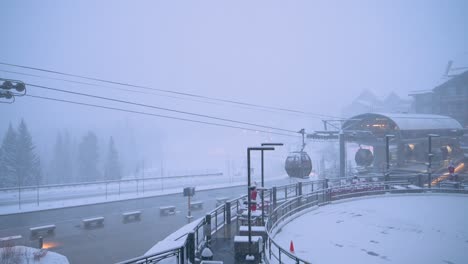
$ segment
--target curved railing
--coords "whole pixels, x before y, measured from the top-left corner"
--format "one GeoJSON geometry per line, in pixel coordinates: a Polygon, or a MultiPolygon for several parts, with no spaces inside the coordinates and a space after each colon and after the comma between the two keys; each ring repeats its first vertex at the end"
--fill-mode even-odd
{"type": "MultiPolygon", "coordinates": [[[[266,224],[268,236],[266,243],[265,263],[271,261],[281,263],[310,263],[284,249],[273,239],[272,235],[279,226],[288,221],[292,220],[291,216],[314,206],[327,204],[332,201],[354,197],[387,193],[432,192],[451,192],[468,193],[468,191],[436,188],[431,189],[418,187],[416,185],[422,186],[422,179],[416,175],[405,175],[405,181],[394,177],[392,181],[384,182],[384,177],[367,176],[359,178],[339,178],[296,183],[265,189],[263,195],[269,201],[268,216],[266,224]],[[411,185],[415,188],[403,188],[411,185]],[[356,179],[358,183],[350,184],[356,179]]],[[[210,212],[203,218],[198,220],[198,224],[188,232],[184,232],[179,236],[170,241],[173,246],[162,249],[157,253],[145,255],[118,263],[119,264],[147,264],[156,263],[164,259],[174,257],[177,264],[195,263],[195,253],[200,251],[205,245],[210,245],[212,236],[227,224],[231,223],[245,207],[244,202],[247,196],[245,195],[220,205],[210,212]]]]}
{"type": "Polygon", "coordinates": [[[462,189],[454,189],[435,187],[437,188],[424,188],[412,184],[413,178],[406,181],[380,182],[372,182],[341,185],[341,184],[334,186],[313,191],[313,192],[292,198],[278,205],[270,214],[266,225],[268,237],[266,257],[264,258],[267,263],[273,262],[276,263],[310,263],[309,261],[302,259],[294,254],[283,248],[275,241],[273,237],[276,232],[281,226],[294,219],[293,215],[297,214],[312,207],[325,205],[333,201],[350,198],[363,196],[384,194],[389,193],[422,193],[426,192],[437,193],[461,193],[468,194],[468,190],[462,189]]]}

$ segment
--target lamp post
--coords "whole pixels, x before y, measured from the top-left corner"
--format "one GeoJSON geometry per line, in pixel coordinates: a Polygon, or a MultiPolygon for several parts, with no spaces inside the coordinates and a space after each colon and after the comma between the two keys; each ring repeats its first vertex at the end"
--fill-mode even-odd
{"type": "Polygon", "coordinates": [[[388,181],[390,165],[390,158],[389,147],[389,143],[390,139],[395,137],[394,135],[388,134],[390,135],[385,135],[386,143],[386,168],[384,178],[385,182],[387,182],[388,181]]]}
{"type": "Polygon", "coordinates": [[[266,150],[274,150],[274,148],[272,147],[251,147],[247,148],[247,166],[248,184],[247,189],[248,205],[247,203],[248,209],[248,232],[249,252],[250,257],[252,254],[252,244],[251,225],[251,201],[250,188],[251,184],[250,165],[250,152],[253,151],[262,151],[262,153],[266,150]]]}
{"type": "MultiPolygon", "coordinates": [[[[265,223],[264,220],[265,216],[264,211],[265,207],[264,206],[264,167],[264,152],[262,149],[261,154],[261,185],[262,189],[261,194],[262,212],[262,224],[264,227],[265,223]]],[[[261,145],[262,147],[267,146],[283,146],[283,143],[262,143],[261,145]]]]}
{"type": "Polygon", "coordinates": [[[437,134],[428,134],[428,170],[427,168],[428,174],[428,187],[431,188],[431,184],[432,178],[431,180],[432,169],[431,169],[433,153],[432,155],[432,138],[435,137],[441,137],[437,134]]]}

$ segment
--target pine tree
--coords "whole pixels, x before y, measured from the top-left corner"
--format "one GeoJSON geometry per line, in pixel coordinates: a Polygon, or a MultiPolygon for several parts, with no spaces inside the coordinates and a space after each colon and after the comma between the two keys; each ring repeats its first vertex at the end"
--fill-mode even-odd
{"type": "Polygon", "coordinates": [[[83,138],[79,146],[78,153],[78,177],[79,181],[85,181],[85,182],[101,180],[99,171],[98,170],[98,159],[99,157],[98,152],[97,139],[96,135],[92,132],[88,132],[83,138]]]}
{"type": "Polygon", "coordinates": [[[72,182],[71,153],[70,140],[69,136],[67,132],[63,135],[59,132],[57,135],[56,142],[54,146],[54,156],[52,162],[52,169],[50,181],[54,183],[68,183],[72,182]]]}
{"type": "Polygon", "coordinates": [[[63,137],[62,161],[63,163],[63,170],[64,176],[63,174],[63,179],[65,183],[70,183],[74,182],[73,178],[73,171],[72,154],[72,150],[71,141],[69,133],[66,130],[63,137]]]}
{"type": "Polygon", "coordinates": [[[121,179],[121,169],[119,160],[118,153],[115,147],[113,138],[111,136],[110,138],[109,145],[107,155],[105,167],[105,180],[117,180],[121,179]]]}
{"type": "Polygon", "coordinates": [[[52,159],[51,172],[49,177],[47,180],[48,183],[55,183],[53,184],[63,183],[63,181],[61,180],[63,173],[62,165],[63,143],[62,137],[60,131],[57,135],[56,141],[54,146],[53,161],[52,159]]]}
{"type": "Polygon", "coordinates": [[[0,160],[1,165],[0,184],[1,187],[12,187],[17,185],[18,181],[16,177],[16,156],[17,147],[16,149],[17,141],[17,135],[10,122],[10,124],[6,133],[3,139],[1,150],[1,162],[0,160]]]}
{"type": "Polygon", "coordinates": [[[18,134],[16,148],[16,175],[21,182],[21,185],[36,185],[40,183],[41,177],[40,160],[38,156],[35,152],[35,147],[32,141],[32,138],[23,119],[21,121],[18,128],[18,134]]]}

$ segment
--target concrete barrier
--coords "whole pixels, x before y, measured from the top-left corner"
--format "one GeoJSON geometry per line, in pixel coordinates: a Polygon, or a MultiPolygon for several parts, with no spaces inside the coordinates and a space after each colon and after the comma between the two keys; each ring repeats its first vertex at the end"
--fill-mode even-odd
{"type": "Polygon", "coordinates": [[[30,228],[31,235],[34,236],[38,235],[40,233],[45,233],[49,234],[54,233],[54,231],[56,227],[54,224],[50,224],[52,225],[47,225],[35,227],[30,228]]]}
{"type": "Polygon", "coordinates": [[[122,213],[123,221],[126,222],[130,221],[131,220],[137,221],[141,219],[141,211],[129,211],[131,212],[126,212],[122,213]]]}
{"type": "Polygon", "coordinates": [[[16,235],[12,236],[4,237],[0,238],[0,243],[5,243],[12,242],[22,239],[22,236],[20,235],[16,235]]]}
{"type": "Polygon", "coordinates": [[[87,228],[91,226],[92,225],[98,226],[102,226],[104,221],[104,217],[100,216],[102,217],[87,218],[82,220],[82,222],[85,228],[87,228]]]}
{"type": "Polygon", "coordinates": [[[175,206],[164,206],[159,208],[160,210],[160,215],[166,215],[164,216],[175,214],[175,206]]]}
{"type": "Polygon", "coordinates": [[[204,209],[203,208],[203,201],[194,201],[190,203],[190,208],[194,210],[204,209]]]}

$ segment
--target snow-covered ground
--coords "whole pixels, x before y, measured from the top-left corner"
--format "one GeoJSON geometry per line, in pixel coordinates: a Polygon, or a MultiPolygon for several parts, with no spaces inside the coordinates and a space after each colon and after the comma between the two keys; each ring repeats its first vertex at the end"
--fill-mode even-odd
{"type": "Polygon", "coordinates": [[[13,247],[8,247],[0,248],[0,263],[5,264],[27,264],[31,263],[44,264],[67,264],[69,263],[68,259],[64,256],[57,253],[48,251],[39,258],[35,258],[35,254],[39,254],[39,249],[22,246],[15,246],[13,247]]]}
{"type": "MultiPolygon", "coordinates": [[[[41,189],[39,195],[39,205],[37,202],[37,191],[34,189],[23,190],[21,193],[22,200],[20,209],[18,203],[18,191],[0,191],[0,215],[3,215],[22,212],[27,212],[92,204],[148,197],[178,193],[182,193],[184,187],[191,187],[195,186],[197,191],[236,186],[246,185],[246,177],[231,177],[215,175],[207,177],[184,177],[164,178],[164,181],[153,181],[147,180],[144,185],[141,180],[138,186],[134,183],[122,183],[119,188],[118,183],[107,184],[107,197],[105,184],[97,185],[81,185],[55,188],[45,189],[41,189]]],[[[265,182],[287,181],[288,176],[284,174],[276,176],[269,176],[265,182]]]]}
{"type": "Polygon", "coordinates": [[[423,263],[428,264],[432,263],[459,264],[468,263],[468,196],[464,195],[396,195],[380,197],[370,197],[362,199],[352,199],[318,208],[298,217],[281,228],[274,238],[283,248],[288,249],[293,240],[296,255],[313,263],[357,263],[361,264],[372,263],[392,263],[405,264],[423,263]]]}

